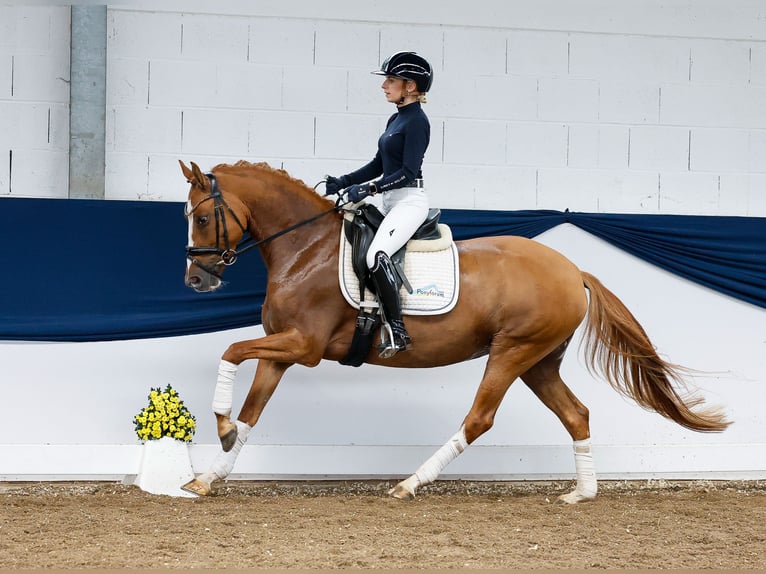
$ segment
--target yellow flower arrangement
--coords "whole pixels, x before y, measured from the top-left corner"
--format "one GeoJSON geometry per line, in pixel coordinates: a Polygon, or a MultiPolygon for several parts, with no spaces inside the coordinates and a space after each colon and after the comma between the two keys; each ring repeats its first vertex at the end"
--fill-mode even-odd
{"type": "Polygon", "coordinates": [[[164,437],[168,437],[186,442],[190,442],[196,429],[196,419],[184,405],[175,389],[169,383],[163,391],[159,388],[152,388],[148,396],[149,404],[138,414],[134,416],[135,432],[140,440],[155,440],[164,437]]]}

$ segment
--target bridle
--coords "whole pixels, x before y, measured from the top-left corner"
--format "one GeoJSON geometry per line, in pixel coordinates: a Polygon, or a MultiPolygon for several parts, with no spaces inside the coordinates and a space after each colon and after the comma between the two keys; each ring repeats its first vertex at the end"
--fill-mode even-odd
{"type": "Polygon", "coordinates": [[[244,235],[248,231],[224,198],[220,189],[215,175],[207,172],[206,176],[210,182],[211,192],[184,214],[189,218],[200,205],[210,200],[214,201],[214,209],[216,240],[216,245],[206,247],[186,246],[187,259],[208,273],[222,280],[222,276],[216,270],[220,265],[229,266],[234,264],[240,255],[258,246],[271,241],[293,230],[310,223],[324,216],[343,209],[340,196],[334,207],[290,226],[258,241],[249,236],[233,248],[230,242],[225,213],[227,209],[244,235]],[[211,266],[201,263],[195,256],[216,254],[221,258],[211,266]],[[223,233],[223,247],[221,243],[221,229],[223,233]]]}

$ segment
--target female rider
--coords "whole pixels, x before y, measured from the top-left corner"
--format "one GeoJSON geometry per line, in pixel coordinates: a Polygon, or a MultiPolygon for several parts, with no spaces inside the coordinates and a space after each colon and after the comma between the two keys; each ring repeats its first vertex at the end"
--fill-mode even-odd
{"type": "Polygon", "coordinates": [[[396,105],[398,111],[390,117],[385,130],[378,140],[378,151],[370,162],[354,172],[338,177],[327,176],[326,189],[328,194],[343,192],[345,198],[356,203],[371,194],[382,193],[381,211],[385,216],[368,250],[366,259],[384,316],[392,329],[394,353],[411,348],[411,339],[403,323],[397,275],[390,259],[410,238],[427,217],[429,205],[424,189],[421,167],[430,139],[430,123],[422,108],[426,94],[431,86],[433,75],[431,66],[425,59],[414,52],[397,52],[384,61],[380,70],[372,73],[385,76],[382,87],[388,101],[396,105]]]}

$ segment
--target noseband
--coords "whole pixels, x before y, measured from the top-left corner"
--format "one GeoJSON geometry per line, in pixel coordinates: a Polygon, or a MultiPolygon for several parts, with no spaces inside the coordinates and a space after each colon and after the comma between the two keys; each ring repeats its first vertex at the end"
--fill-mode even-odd
{"type": "Polygon", "coordinates": [[[207,172],[206,176],[209,180],[211,185],[211,193],[194,205],[190,211],[186,213],[187,217],[193,214],[197,207],[209,200],[213,199],[216,231],[216,247],[204,247],[186,246],[187,259],[208,273],[222,280],[222,276],[215,270],[221,265],[230,266],[236,262],[239,255],[253,248],[277,238],[297,228],[312,222],[330,213],[341,210],[345,204],[339,199],[335,206],[308,219],[301,221],[258,241],[254,241],[251,236],[234,248],[230,245],[228,230],[224,210],[228,210],[244,234],[248,231],[224,198],[218,185],[215,175],[207,172]],[[195,257],[199,255],[212,255],[218,255],[221,259],[212,266],[203,264],[195,257]],[[223,248],[220,244],[221,234],[221,228],[223,232],[223,248]]]}

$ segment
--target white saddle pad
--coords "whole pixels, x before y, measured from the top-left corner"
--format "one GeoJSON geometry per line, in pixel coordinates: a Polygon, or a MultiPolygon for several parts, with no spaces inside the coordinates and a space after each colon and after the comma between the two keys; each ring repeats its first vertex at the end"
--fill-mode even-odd
{"type": "MultiPolygon", "coordinates": [[[[400,291],[403,315],[436,315],[448,312],[456,305],[459,292],[459,266],[457,249],[452,239],[451,231],[447,225],[439,224],[442,239],[434,240],[412,240],[408,242],[404,262],[404,272],[413,289],[411,294],[404,287],[400,291]]],[[[340,245],[339,283],[344,297],[349,304],[358,310],[360,303],[359,282],[353,270],[352,255],[352,248],[341,228],[340,245]]],[[[368,290],[365,294],[365,307],[376,298],[368,290]]]]}

